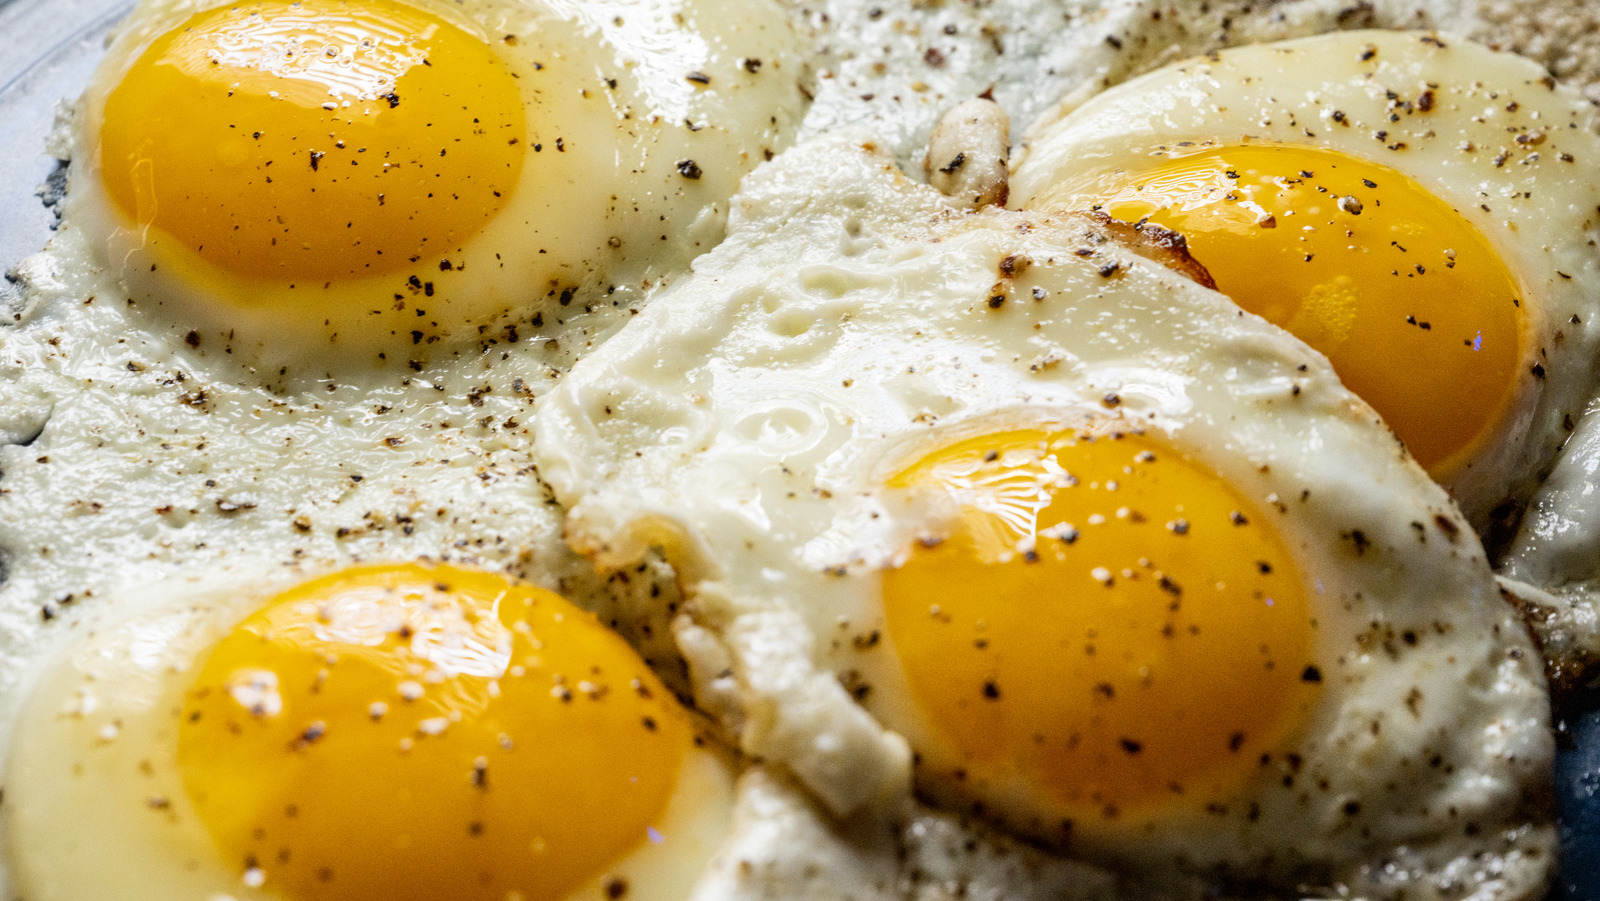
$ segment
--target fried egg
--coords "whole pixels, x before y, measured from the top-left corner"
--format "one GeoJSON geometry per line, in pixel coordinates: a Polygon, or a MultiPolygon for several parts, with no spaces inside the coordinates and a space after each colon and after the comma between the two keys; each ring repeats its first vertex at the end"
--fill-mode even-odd
{"type": "Polygon", "coordinates": [[[542,403],[537,462],[567,512],[568,541],[609,569],[660,546],[679,572],[686,599],[676,629],[702,706],[751,754],[786,767],[839,818],[894,807],[909,772],[920,798],[1116,872],[1128,897],[1210,890],[1323,894],[1537,897],[1553,865],[1554,815],[1540,803],[1553,754],[1540,664],[1464,518],[1316,351],[1215,293],[1118,245],[1094,222],[1075,215],[961,210],[907,176],[865,135],[803,143],[746,182],[727,242],[572,372],[542,403]]]}
{"type": "Polygon", "coordinates": [[[651,282],[673,274],[720,238],[727,199],[744,173],[785,144],[804,108],[802,56],[784,14],[765,0],[737,4],[542,3],[271,0],[241,4],[169,0],[143,4],[129,17],[81,102],[74,139],[78,148],[65,219],[88,232],[124,296],[192,346],[263,365],[309,359],[325,368],[428,356],[429,345],[498,325],[504,313],[521,322],[566,305],[575,294],[651,282]]]}
{"type": "Polygon", "coordinates": [[[1364,31],[1230,50],[1154,72],[1034,124],[1015,163],[1011,204],[1030,209],[1094,208],[1128,221],[1146,221],[1180,232],[1222,292],[1325,353],[1346,384],[1375,408],[1424,467],[1452,493],[1478,529],[1513,519],[1580,415],[1591,388],[1600,264],[1593,247],[1600,193],[1592,174],[1600,154],[1590,103],[1559,86],[1536,64],[1450,36],[1364,31]]]}
{"type": "MultiPolygon", "coordinates": [[[[734,180],[707,160],[732,157],[737,168],[780,149],[799,113],[781,113],[772,123],[770,105],[797,111],[790,88],[803,57],[763,4],[429,3],[370,5],[366,14],[432,17],[484,45],[492,63],[523,77],[517,91],[534,84],[527,71],[584,75],[575,89],[646,140],[633,153],[645,171],[642,222],[670,206],[669,221],[640,224],[627,218],[626,197],[607,207],[602,229],[568,214],[574,206],[552,202],[561,219],[555,234],[527,244],[550,250],[569,232],[606,239],[597,257],[585,253],[505,290],[499,270],[514,268],[499,258],[486,268],[466,259],[530,200],[521,189],[491,200],[499,209],[459,242],[456,235],[473,230],[470,221],[447,238],[421,236],[462,250],[421,258],[413,283],[380,296],[406,308],[373,312],[377,330],[338,333],[334,322],[356,322],[363,306],[345,318],[304,316],[303,290],[243,286],[248,303],[215,294],[247,280],[195,264],[203,291],[140,243],[140,265],[160,263],[157,271],[124,272],[123,258],[111,255],[119,220],[111,196],[78,197],[99,187],[85,176],[95,147],[87,135],[88,101],[62,132],[75,146],[72,196],[52,248],[24,265],[22,297],[0,330],[0,373],[14,391],[0,391],[0,549],[7,579],[0,585],[0,752],[10,743],[0,841],[20,834],[12,805],[27,798],[30,818],[46,806],[37,793],[16,787],[20,761],[50,757],[27,737],[77,734],[91,751],[62,756],[74,761],[112,758],[127,772],[139,770],[124,741],[155,722],[147,710],[104,740],[111,677],[91,683],[70,659],[127,657],[118,641],[170,647],[146,628],[121,640],[105,624],[161,622],[182,646],[189,678],[207,651],[268,599],[295,584],[277,568],[298,562],[295,572],[328,572],[347,561],[413,559],[419,554],[516,572],[600,614],[626,635],[674,689],[680,682],[677,650],[692,668],[696,704],[715,715],[727,737],[771,762],[753,764],[740,781],[731,830],[693,897],[832,897],[845,890],[864,898],[1147,898],[1149,882],[1217,892],[1217,880],[1197,875],[1218,860],[1248,857],[1241,880],[1223,886],[1286,884],[1297,865],[1305,895],[1327,885],[1387,898],[1411,890],[1449,897],[1472,891],[1526,898],[1549,869],[1549,814],[1539,806],[1547,752],[1540,690],[1519,661],[1506,661],[1492,674],[1487,659],[1524,652],[1524,642],[1488,633],[1474,651],[1442,669],[1466,673],[1475,699],[1446,715],[1431,684],[1414,712],[1400,682],[1355,702],[1340,687],[1332,700],[1320,637],[1311,643],[1324,683],[1262,679],[1279,703],[1248,724],[1250,749],[1272,744],[1274,729],[1291,743],[1325,725],[1337,708],[1344,738],[1377,723],[1385,744],[1396,733],[1430,735],[1449,774],[1433,773],[1396,793],[1382,787],[1382,775],[1402,768],[1377,740],[1358,745],[1360,765],[1376,761],[1371,777],[1341,775],[1330,783],[1363,805],[1354,814],[1323,797],[1310,767],[1323,768],[1337,753],[1316,754],[1298,775],[1285,772],[1290,758],[1274,757],[1270,778],[1290,777],[1317,800],[1315,822],[1291,824],[1284,837],[1263,841],[1269,827],[1242,823],[1236,808],[1194,827],[1182,801],[1140,805],[1126,799],[1138,780],[1104,769],[1095,789],[1124,795],[1119,812],[1135,825],[1101,823],[1103,810],[1057,790],[1017,801],[1013,788],[1036,775],[1021,764],[969,767],[963,780],[948,765],[971,725],[942,723],[913,682],[946,677],[1006,712],[1050,700],[1025,697],[1015,678],[993,679],[998,698],[989,697],[972,657],[951,651],[948,672],[912,676],[917,653],[924,661],[939,653],[937,628],[921,650],[900,651],[926,637],[913,617],[905,636],[867,628],[888,588],[856,589],[880,576],[905,582],[945,564],[923,560],[956,548],[967,519],[959,487],[941,475],[953,466],[982,471],[987,452],[957,460],[965,443],[1024,458],[1001,484],[1047,481],[1027,467],[1059,460],[1063,444],[1080,445],[1116,423],[1104,394],[1118,393],[1129,381],[1101,366],[1087,400],[1074,394],[1041,421],[1018,399],[1031,393],[1002,378],[993,392],[926,379],[927,364],[886,353],[881,373],[816,377],[815,403],[795,403],[783,379],[754,380],[738,398],[739,428],[717,432],[737,466],[708,465],[679,474],[663,450],[617,458],[698,426],[679,407],[728,407],[726,390],[769,353],[805,361],[805,342],[825,336],[827,320],[774,291],[766,316],[722,321],[742,334],[737,364],[698,370],[687,396],[679,373],[729,338],[715,327],[703,334],[684,295],[649,321],[677,321],[678,343],[654,345],[665,379],[646,374],[637,328],[613,359],[627,359],[614,384],[645,388],[622,403],[574,388],[593,404],[580,416],[539,399],[564,371],[625,321],[683,261],[717,241],[723,204],[734,180]],[[816,474],[815,454],[827,456],[839,426],[812,444],[830,414],[859,415],[829,393],[889,372],[902,419],[882,412],[861,417],[863,431],[892,439],[851,439],[857,458],[867,461],[870,475],[816,477],[811,495],[821,509],[811,521],[771,511],[793,484],[751,486],[755,469],[781,459],[802,483],[816,474]],[[598,576],[556,544],[560,508],[551,502],[525,448],[550,415],[549,429],[584,420],[643,443],[618,446],[591,437],[549,439],[558,450],[540,460],[557,473],[584,447],[593,453],[557,480],[562,500],[614,496],[638,487],[639,497],[587,504],[570,521],[574,542],[605,564],[598,576]],[[647,546],[658,541],[671,549],[692,600],[682,605],[672,584],[652,580],[654,569],[622,562],[651,557],[647,546]],[[598,59],[559,47],[559,53],[531,56],[529,46],[548,46],[538,30],[520,25],[551,12],[566,23],[541,27],[598,46],[598,59]],[[1308,841],[1309,853],[1284,869],[1260,860],[1318,829],[1335,837],[1308,841]],[[222,568],[222,578],[207,577],[192,596],[165,597],[178,575],[222,568]],[[241,597],[224,581],[254,563],[268,564],[258,587],[241,597]],[[701,508],[684,513],[686,493],[733,524],[701,539],[701,508]],[[1068,807],[1077,839],[1066,839],[1033,804],[1068,807]],[[1176,863],[1175,836],[1218,835],[1198,843],[1202,863],[1176,863]],[[669,422],[613,415],[607,407],[660,404],[669,422]],[[745,140],[731,153],[724,149],[737,126],[714,123],[733,119],[754,126],[766,141],[745,140]],[[280,361],[310,359],[309,382],[272,377],[280,361]],[[464,284],[493,283],[493,304],[469,297],[464,284]],[[360,364],[390,359],[412,365],[362,373],[360,364]],[[45,671],[44,643],[58,641],[64,654],[45,671]],[[127,284],[148,284],[151,297],[129,304],[127,284]],[[757,550],[776,562],[757,571],[742,554],[757,550]],[[596,473],[620,473],[616,486],[578,481],[596,473]],[[891,503],[905,514],[873,531],[891,503]],[[283,303],[276,321],[251,305],[283,303]],[[1375,807],[1393,804],[1400,813],[1391,825],[1375,807]],[[760,533],[750,520],[785,533],[782,541],[760,533]],[[840,499],[873,495],[835,515],[840,499]],[[1389,844],[1396,834],[1416,840],[1401,851],[1389,844]],[[636,480],[629,467],[653,467],[650,479],[636,480]],[[816,609],[790,602],[802,594],[817,598],[816,609]],[[947,419],[929,438],[910,435],[947,419]],[[672,241],[661,241],[655,224],[671,227],[672,241]],[[85,646],[80,615],[96,635],[85,646]],[[913,769],[920,802],[908,802],[913,769]],[[1474,832],[1463,845],[1441,836],[1474,832]],[[163,579],[143,591],[127,584],[163,579]],[[242,374],[238,361],[262,367],[242,374]]],[[[1063,32],[1036,26],[1061,12],[1058,4],[1033,0],[989,6],[833,2],[788,5],[788,16],[813,28],[811,51],[824,69],[802,130],[813,135],[868,118],[885,134],[876,143],[904,161],[920,157],[925,136],[946,103],[992,88],[1021,122],[1065,90],[1097,88],[1153,61],[1212,47],[1216,41],[1342,26],[1353,20],[1406,19],[1402,9],[1349,15],[1336,3],[1264,7],[1214,3],[1204,15],[1161,16],[1142,3],[1095,8],[1066,25],[1063,32]]],[[[753,260],[782,288],[805,265],[805,294],[843,292],[845,311],[862,290],[892,292],[909,280],[901,266],[954,247],[956,261],[969,259],[970,247],[929,223],[951,215],[931,194],[891,176],[888,160],[826,141],[753,185],[727,260],[753,260]]],[[[236,850],[222,853],[179,774],[165,771],[161,791],[104,779],[102,798],[122,797],[119,810],[93,813],[116,839],[92,852],[105,857],[155,860],[172,851],[203,874],[177,877],[179,887],[201,882],[235,899],[281,890],[289,874],[270,866],[250,868],[236,850]],[[144,833],[153,831],[166,850],[149,848],[144,833]]],[[[1046,372],[1075,367],[1060,325],[1026,337],[1024,352],[984,334],[971,371],[991,374],[1010,354],[1046,372]]],[[[113,48],[125,65],[161,40],[162,33],[219,6],[210,2],[146,3],[113,48]]],[[[1244,462],[1217,468],[1215,448],[1195,451],[1163,426],[1101,444],[1162,440],[1148,452],[1158,480],[1226,467],[1232,477],[1248,468],[1244,462]]],[[[1406,642],[1405,617],[1422,621],[1411,609],[1384,617],[1363,648],[1360,666],[1393,653],[1417,670],[1425,654],[1406,642]]],[[[634,868],[637,855],[615,864],[578,891],[613,892],[612,876],[628,879],[625,897],[637,897],[656,876],[634,868]]],[[[1472,613],[1436,617],[1456,634],[1486,620],[1475,574],[1444,580],[1436,595],[1464,581],[1472,613]]],[[[1190,791],[1228,792],[1253,789],[1235,773],[1202,766],[1184,777],[1190,791]]],[[[340,156],[319,146],[301,155],[294,141],[286,158],[302,160],[301,178],[329,175],[340,156]]],[[[535,163],[605,168],[598,161],[550,157],[550,142],[523,157],[521,184],[533,184],[535,163]]],[[[1163,754],[1153,741],[1120,729],[1093,738],[1114,754],[1127,754],[1122,739],[1140,742],[1140,757],[1163,754]]],[[[1302,563],[1298,544],[1263,551],[1279,580],[1302,563]]],[[[729,278],[721,257],[693,282],[712,301],[729,278]]],[[[573,105],[569,96],[523,106],[531,138],[539,133],[541,111],[573,105]]],[[[1131,582],[1107,565],[1112,598],[1133,597],[1152,583],[1131,582]]],[[[16,891],[35,866],[0,865],[0,891],[16,891]]],[[[1128,366],[1172,398],[1182,399],[1187,383],[1153,378],[1148,367],[1128,366]]],[[[1273,638],[1275,664],[1296,652],[1294,628],[1273,638]]],[[[961,264],[948,289],[957,295],[983,280],[961,264]]],[[[459,762],[445,777],[471,784],[477,758],[459,762]]],[[[680,896],[696,863],[660,879],[680,896]]],[[[168,680],[158,695],[181,711],[185,688],[168,680]]],[[[1266,366],[1266,397],[1284,386],[1282,367],[1266,366]]],[[[562,184],[560,197],[596,196],[588,184],[562,184]]],[[[1256,370],[1244,365],[1226,392],[1249,394],[1243,383],[1256,370]]],[[[588,128],[554,126],[570,157],[572,137],[588,128]]],[[[1006,497],[978,502],[1017,518],[1006,497]]],[[[1113,723],[1138,726],[1138,718],[1115,705],[1113,723]]],[[[1103,513],[1113,530],[1148,526],[1103,513]]],[[[721,777],[685,785],[708,785],[707,794],[722,798],[721,777]]],[[[439,831],[460,823],[459,809],[439,819],[439,831]]],[[[451,32],[449,46],[469,54],[471,43],[451,32]]],[[[1111,248],[1094,260],[1101,266],[1123,259],[1111,248]]],[[[1080,565],[1041,553],[1045,567],[1080,565]]],[[[401,42],[391,62],[424,44],[401,42]]],[[[73,889],[67,897],[102,896],[106,890],[73,889]]],[[[1205,661],[1202,643],[1189,641],[1186,652],[1205,661]]],[[[1396,560],[1396,553],[1367,548],[1380,562],[1396,560]]],[[[474,167],[463,180],[475,180],[494,167],[474,167]]],[[[336,283],[318,291],[356,297],[336,283]]],[[[170,738],[156,740],[163,753],[177,753],[170,738]]],[[[1412,632],[1433,653],[1432,633],[1412,632]]],[[[99,97],[115,90],[115,80],[98,84],[99,97]]],[[[1082,554],[1090,544],[1049,548],[1082,554]]],[[[955,645],[965,645],[954,629],[942,630],[955,645]]],[[[168,246],[179,259],[202,255],[168,246]]],[[[910,335],[910,346],[925,347],[926,336],[910,335]]],[[[907,315],[921,315],[924,305],[906,304],[907,315]]],[[[490,785],[504,772],[491,761],[490,785]]],[[[1125,642],[1121,647],[1135,654],[1149,649],[1125,642]]],[[[1239,504],[1264,502],[1258,490],[1239,504]]],[[[83,798],[83,791],[61,790],[61,797],[83,798]]],[[[1241,576],[1270,584],[1266,573],[1241,576]]]]}
{"type": "Polygon", "coordinates": [[[558,595],[482,572],[437,565],[391,564],[342,569],[301,582],[286,572],[172,580],[124,597],[119,614],[84,632],[42,673],[19,722],[6,797],[7,856],[18,895],[41,901],[103,897],[473,899],[684,898],[727,832],[733,801],[731,765],[699,738],[697,724],[631,648],[594,618],[558,595]]]}

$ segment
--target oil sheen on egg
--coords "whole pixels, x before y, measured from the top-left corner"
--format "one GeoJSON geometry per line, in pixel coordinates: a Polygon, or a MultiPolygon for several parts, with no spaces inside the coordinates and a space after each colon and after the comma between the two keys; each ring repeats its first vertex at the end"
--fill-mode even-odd
{"type": "Polygon", "coordinates": [[[698,738],[697,725],[631,648],[596,620],[557,595],[475,570],[408,564],[362,566],[293,584],[280,572],[243,585],[217,577],[154,586],[125,598],[121,618],[101,621],[44,671],[17,725],[7,779],[6,855],[18,895],[40,901],[87,898],[472,899],[684,898],[727,831],[734,797],[729,765],[698,738]]]}
{"type": "MultiPolygon", "coordinates": [[[[1183,896],[1218,889],[1394,899],[1489,885],[1508,898],[1538,898],[1552,866],[1553,814],[1540,804],[1552,760],[1547,701],[1536,654],[1463,517],[1323,358],[1295,338],[1173,271],[1122,247],[1090,217],[994,210],[965,213],[903,175],[868,136],[843,136],[795,147],[745,184],[728,241],[570,373],[541,406],[538,465],[568,509],[567,538],[603,566],[620,567],[657,545],[679,569],[686,597],[677,635],[696,679],[696,697],[750,753],[790,768],[835,814],[850,819],[908,804],[907,771],[922,799],[1118,873],[1117,897],[1183,896]]],[[[1020,875],[1001,894],[1025,896],[1030,883],[1020,875]]]]}
{"type": "Polygon", "coordinates": [[[728,7],[689,0],[673,4],[396,0],[264,0],[243,4],[168,2],[143,3],[128,19],[80,105],[67,221],[92,233],[127,298],[190,341],[264,363],[313,356],[325,365],[427,356],[428,346],[452,336],[472,336],[510,311],[518,321],[569,303],[575,293],[646,284],[672,274],[720,238],[727,200],[741,176],[785,143],[804,106],[801,56],[785,16],[765,0],[728,7]]]}
{"type": "Polygon", "coordinates": [[[1448,487],[1478,528],[1513,515],[1577,420],[1589,386],[1600,262],[1593,248],[1600,192],[1589,174],[1600,155],[1590,104],[1559,86],[1535,63],[1458,39],[1420,33],[1354,32],[1233,50],[1159,70],[1034,124],[1016,163],[1011,203],[1021,208],[1094,208],[1129,221],[1145,220],[1180,232],[1224,293],[1326,354],[1346,385],[1373,405],[1429,473],[1448,487]]]}

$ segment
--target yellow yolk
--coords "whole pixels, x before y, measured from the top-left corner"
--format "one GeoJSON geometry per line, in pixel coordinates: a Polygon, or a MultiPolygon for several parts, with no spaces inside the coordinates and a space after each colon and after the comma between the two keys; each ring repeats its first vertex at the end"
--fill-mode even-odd
{"type": "Polygon", "coordinates": [[[588,615],[554,594],[482,573],[411,565],[355,569],[310,582],[280,595],[233,630],[209,653],[185,698],[178,756],[185,789],[220,847],[247,876],[294,898],[491,901],[559,899],[643,842],[662,815],[694,738],[688,718],[631,648],[588,615]]]}
{"type": "Polygon", "coordinates": [[[1398,171],[1327,149],[1271,144],[1218,147],[1158,157],[1111,172],[1090,172],[1056,186],[1030,205],[1095,206],[1124,221],[1148,220],[1186,235],[1191,252],[1213,275],[1218,289],[1247,309],[1287,329],[1327,356],[1344,382],[1383,416],[1415,457],[1435,478],[1449,478],[1497,431],[1511,407],[1524,348],[1524,315],[1517,281],[1485,237],[1458,212],[1398,171]]]}
{"type": "Polygon", "coordinates": [[[1312,660],[1315,624],[1300,576],[1282,540],[1262,513],[1216,476],[1143,435],[1016,432],[974,438],[934,452],[896,477],[891,485],[946,495],[960,510],[949,534],[918,543],[905,563],[883,577],[887,627],[916,700],[942,739],[917,749],[924,770],[984,801],[988,790],[1019,786],[1039,805],[1059,813],[1059,822],[1034,825],[1053,835],[1088,817],[1145,817],[1169,804],[1225,798],[1301,729],[1322,676],[1312,660]]]}
{"type": "Polygon", "coordinates": [[[117,206],[140,226],[168,236],[183,250],[163,262],[181,267],[186,252],[235,275],[319,286],[334,279],[394,273],[426,255],[445,254],[489,223],[520,178],[527,125],[520,94],[512,72],[483,41],[426,12],[388,0],[271,0],[204,11],[149,45],[106,101],[100,144],[104,184],[117,206]]]}

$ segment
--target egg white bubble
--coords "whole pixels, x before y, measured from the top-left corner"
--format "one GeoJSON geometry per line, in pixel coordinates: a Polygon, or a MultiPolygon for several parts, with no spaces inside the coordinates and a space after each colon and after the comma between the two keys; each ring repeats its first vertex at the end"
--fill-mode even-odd
{"type": "Polygon", "coordinates": [[[837,816],[892,802],[907,774],[901,738],[866,719],[845,686],[870,685],[866,706],[920,742],[919,711],[902,696],[877,607],[881,568],[898,565],[929,513],[882,489],[882,481],[923,450],[975,433],[1076,422],[1116,396],[1118,416],[1158,432],[1270,511],[1314,596],[1325,693],[1295,746],[1295,773],[1275,769],[1228,810],[1205,816],[1176,815],[1099,840],[1091,830],[1073,847],[1143,888],[1173,891],[1212,866],[1267,885],[1316,880],[1323,891],[1387,898],[1444,888],[1461,869],[1483,863],[1500,874],[1471,877],[1509,897],[1535,897],[1552,867],[1553,815],[1538,804],[1553,752],[1538,658],[1459,513],[1317,354],[1218,295],[1110,243],[1086,221],[998,211],[962,214],[904,175],[870,136],[855,134],[800,144],[746,183],[727,242],[571,373],[543,403],[536,459],[567,513],[567,540],[608,568],[662,546],[686,590],[678,631],[701,707],[718,713],[746,752],[784,765],[837,816]],[[1009,282],[1002,261],[1019,256],[1032,265],[1009,282]]]}

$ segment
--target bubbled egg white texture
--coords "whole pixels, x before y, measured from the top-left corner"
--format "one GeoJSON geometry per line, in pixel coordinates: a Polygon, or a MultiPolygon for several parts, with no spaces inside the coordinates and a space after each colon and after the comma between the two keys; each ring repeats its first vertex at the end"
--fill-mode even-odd
{"type": "Polygon", "coordinates": [[[745,184],[728,241],[564,380],[542,405],[538,463],[568,512],[567,536],[577,549],[615,568],[660,545],[679,572],[687,599],[677,626],[700,704],[750,753],[786,767],[838,816],[918,823],[904,781],[939,806],[1115,871],[1122,892],[1184,893],[1221,879],[1246,891],[1458,896],[1480,891],[1535,897],[1553,865],[1553,815],[1538,802],[1552,751],[1538,657],[1496,586],[1483,552],[1453,505],[1314,351],[1220,296],[1126,249],[1082,216],[957,210],[901,173],[869,136],[846,136],[799,146],[745,184]]]}
{"type": "Polygon", "coordinates": [[[1195,259],[1210,269],[1220,291],[1298,336],[1329,358],[1347,385],[1371,403],[1480,530],[1512,522],[1581,414],[1591,390],[1600,269],[1593,247],[1600,196],[1593,174],[1600,152],[1590,105],[1530,61],[1449,36],[1364,31],[1230,50],[1153,72],[1035,124],[1014,162],[1012,206],[1035,209],[1095,208],[1129,221],[1144,220],[1182,232],[1195,259]]]}
{"type": "Polygon", "coordinates": [[[125,298],[195,346],[267,366],[297,359],[330,368],[426,356],[432,344],[556,314],[577,292],[637,287],[672,274],[719,239],[726,201],[741,176],[785,143],[804,108],[798,40],[777,6],[750,2],[733,11],[697,3],[365,3],[276,1],[241,5],[183,2],[142,4],[124,25],[79,108],[67,219],[83,231],[125,298]]]}

